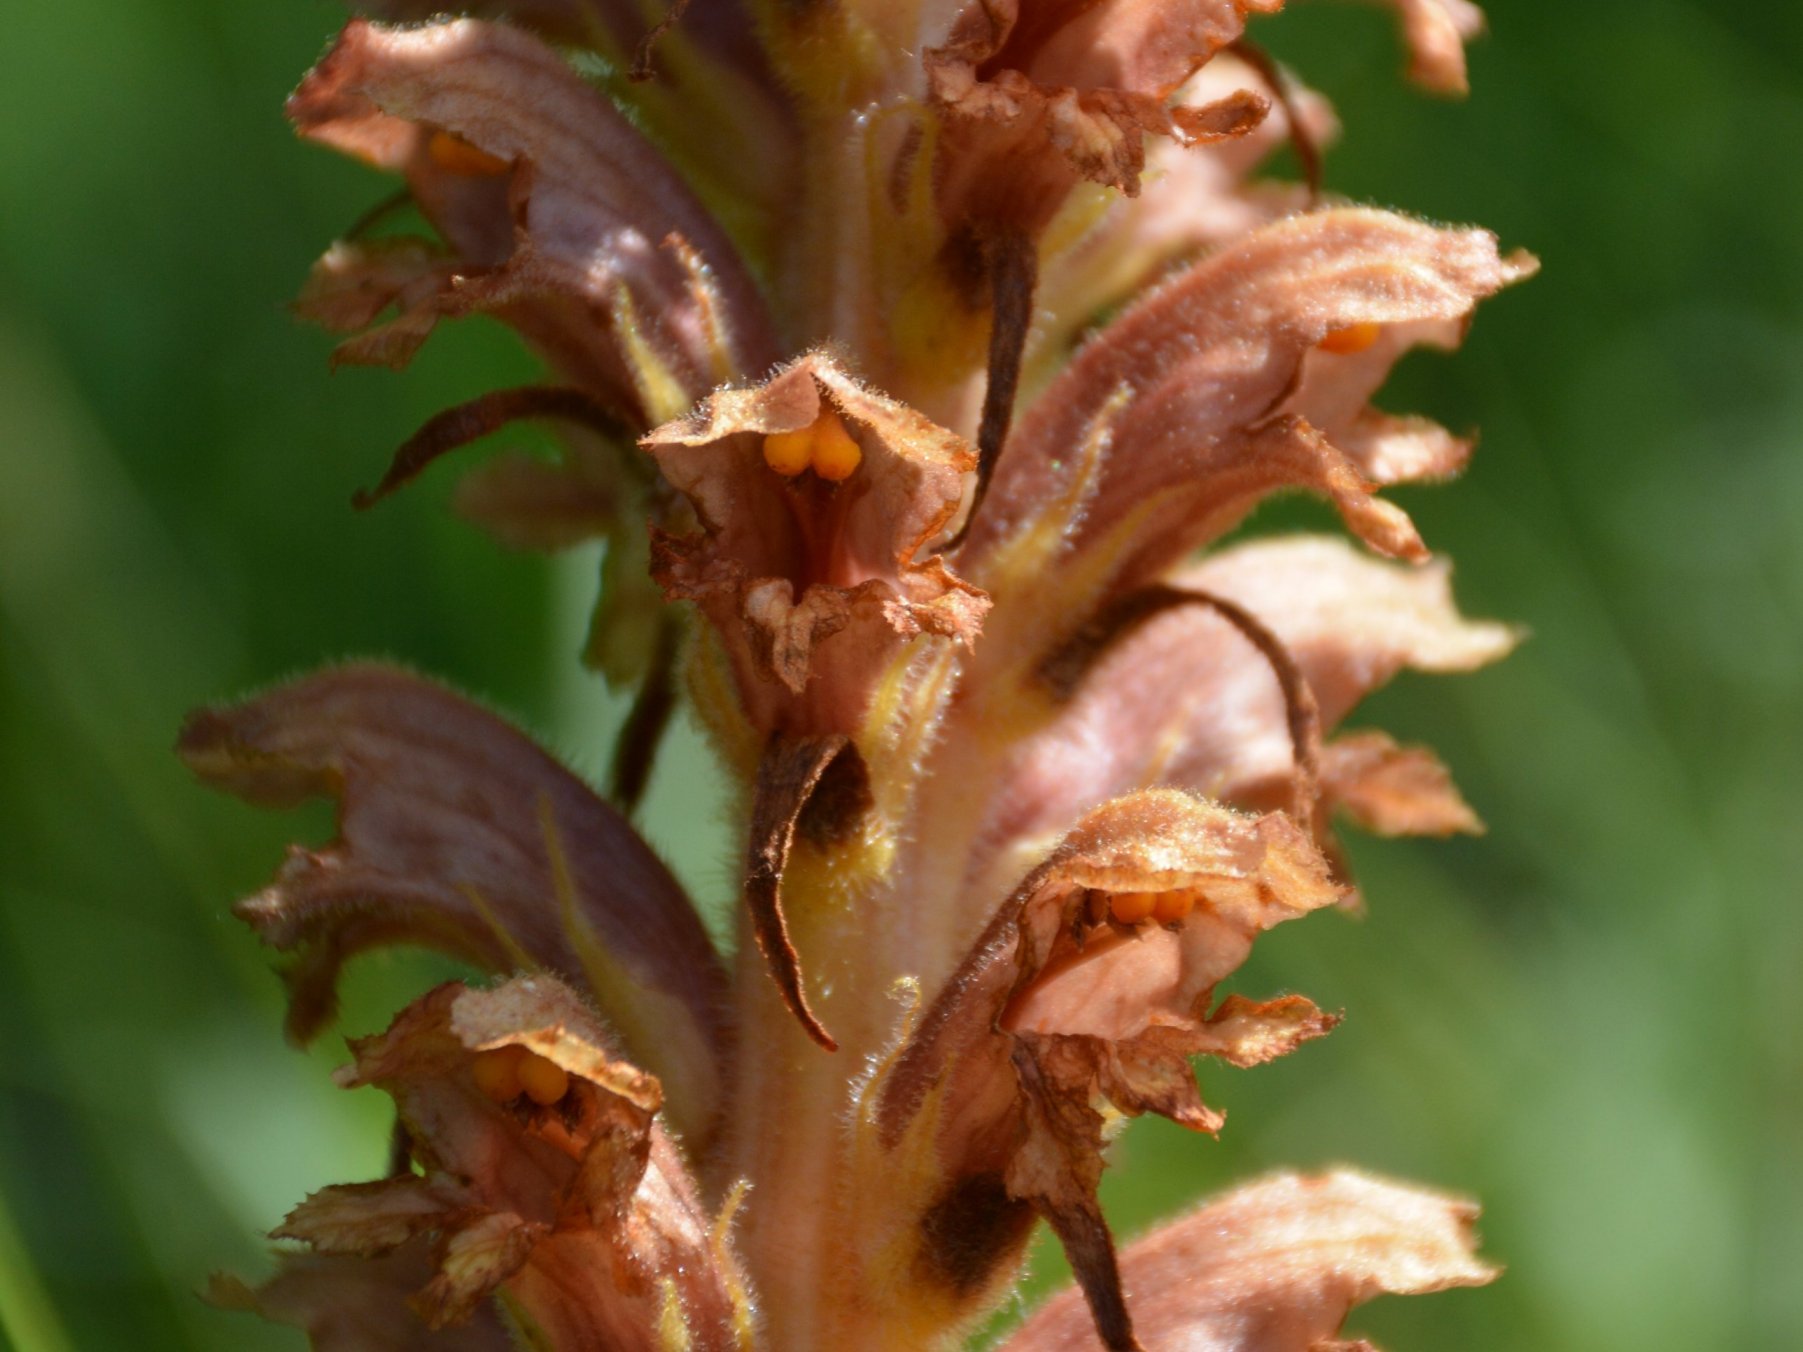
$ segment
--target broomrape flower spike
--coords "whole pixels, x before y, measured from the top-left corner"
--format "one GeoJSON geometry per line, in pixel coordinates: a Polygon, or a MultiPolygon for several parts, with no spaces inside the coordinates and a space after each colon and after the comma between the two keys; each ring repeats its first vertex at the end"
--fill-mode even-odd
{"type": "MultiPolygon", "coordinates": [[[[213,1299],[303,1328],[318,1349],[911,1349],[955,1347],[1010,1290],[1037,1222],[1056,1231],[1078,1279],[1002,1344],[1010,1352],[1074,1348],[1321,1349],[1364,1298],[1486,1282],[1465,1201],[1343,1170],[1248,1183],[1120,1250],[1096,1194],[1119,1122],[1149,1111],[1206,1134],[1225,1120],[1199,1093],[1192,1058],[1258,1065],[1328,1032],[1339,1019],[1304,998],[1223,992],[1265,929],[1358,900],[1334,833],[1443,834],[1481,827],[1431,752],[1342,724],[1359,700],[1400,670],[1465,671],[1504,655],[1515,634],[1457,614],[1443,565],[1383,487],[1456,474],[1471,448],[1426,419],[1382,413],[1369,402],[1406,350],[1457,346],[1478,304],[1534,268],[1483,233],[1342,203],[1315,180],[1333,113],[1247,38],[1281,0],[492,0],[455,19],[415,0],[368,0],[287,105],[300,135],[401,177],[411,216],[379,208],[324,252],[297,309],[343,336],[333,360],[403,367],[440,323],[483,312],[514,328],[550,370],[546,383],[476,392],[404,443],[362,508],[520,418],[556,424],[557,458],[501,455],[467,472],[456,507],[511,546],[607,542],[586,659],[635,698],[606,802],[493,712],[405,670],[351,663],[191,716],[178,749],[199,776],[264,807],[334,799],[336,838],[297,848],[237,912],[284,958],[291,1038],[306,1043],[334,1023],[338,971],[365,948],[424,943],[494,975],[425,992],[380,1033],[353,1038],[339,1082],[394,1098],[399,1152],[393,1175],[315,1192],[273,1232],[294,1245],[260,1286],[218,1277],[213,1299]],[[742,900],[736,949],[717,952],[683,888],[627,822],[677,706],[705,728],[735,789],[742,900]],[[1227,539],[1269,495],[1298,489],[1329,501],[1351,537],[1227,539]],[[1261,179],[1261,161],[1294,140],[1309,183],[1261,179]]],[[[1479,13],[1463,0],[1393,0],[1421,84],[1460,93],[1479,13]]]]}

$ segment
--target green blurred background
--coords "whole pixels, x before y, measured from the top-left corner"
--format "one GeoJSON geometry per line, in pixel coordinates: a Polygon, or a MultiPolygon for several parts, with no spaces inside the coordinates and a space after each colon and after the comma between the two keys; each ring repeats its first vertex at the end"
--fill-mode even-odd
{"type": "MultiPolygon", "coordinates": [[[[1467,679],[1403,679],[1362,717],[1440,747],[1493,829],[1480,841],[1354,843],[1372,914],[1287,927],[1265,941],[1240,990],[1300,989],[1349,1016],[1335,1036],[1260,1071],[1203,1073],[1233,1119],[1218,1145],[1145,1123],[1128,1135],[1108,1187],[1116,1220],[1136,1229],[1186,1197],[1272,1164],[1346,1160],[1480,1195],[1488,1250],[1511,1269],[1494,1288],[1370,1306],[1353,1325],[1397,1349],[1681,1349],[1803,1346],[1803,932],[1795,883],[1803,874],[1803,323],[1803,11],[1791,0],[1494,0],[1468,104],[1437,104],[1403,87],[1392,27],[1370,8],[1301,4],[1253,32],[1337,101],[1348,135],[1328,159],[1329,185],[1354,197],[1486,226],[1543,256],[1542,277],[1486,307],[1462,355],[1411,359],[1384,400],[1486,434],[1472,471],[1458,485],[1396,494],[1458,565],[1467,610],[1526,623],[1534,640],[1504,666],[1467,679]]],[[[506,555],[443,511],[450,473],[365,517],[346,504],[414,425],[449,402],[532,375],[508,334],[478,322],[442,330],[410,373],[326,372],[326,339],[291,323],[282,306],[325,241],[388,189],[371,174],[290,139],[279,103],[337,23],[335,7],[303,0],[64,0],[9,8],[0,65],[0,1334],[22,1350],[296,1348],[298,1337],[204,1307],[194,1293],[210,1269],[263,1270],[262,1232],[310,1187],[375,1173],[384,1152],[385,1101],[330,1088],[335,1038],[307,1057],[284,1047],[268,958],[226,907],[269,875],[286,840],[329,833],[326,812],[272,818],[199,790],[168,752],[183,710],[342,654],[389,654],[440,674],[516,713],[594,775],[620,712],[573,663],[596,561],[506,555]]],[[[716,907],[733,889],[699,751],[680,744],[655,785],[650,834],[716,907]]],[[[353,971],[347,1026],[367,1031],[443,969],[428,958],[368,958],[353,971]]]]}

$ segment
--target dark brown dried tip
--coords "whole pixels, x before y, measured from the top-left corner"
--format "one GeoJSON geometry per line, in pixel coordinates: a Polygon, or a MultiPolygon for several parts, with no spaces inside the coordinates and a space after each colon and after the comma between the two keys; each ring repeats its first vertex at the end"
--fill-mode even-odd
{"type": "Polygon", "coordinates": [[[622,425],[584,392],[575,389],[543,386],[524,386],[493,391],[434,415],[398,448],[382,480],[371,490],[359,490],[352,498],[354,508],[364,511],[409,483],[442,455],[474,442],[515,421],[530,418],[553,418],[580,425],[606,436],[625,436],[622,425]]]}
{"type": "Polygon", "coordinates": [[[1309,131],[1301,109],[1294,96],[1295,88],[1287,73],[1263,48],[1242,38],[1229,49],[1254,70],[1264,81],[1283,110],[1291,144],[1308,190],[1307,208],[1312,209],[1319,204],[1323,183],[1322,151],[1309,131]]]}
{"type": "MultiPolygon", "coordinates": [[[[1145,1352],[1133,1331],[1132,1319],[1127,1307],[1115,1243],[1093,1191],[1101,1167],[1096,1157],[1088,1195],[1061,1199],[1039,1198],[1034,1203],[1059,1238],[1090,1311],[1096,1335],[1109,1352],[1145,1352]]],[[[1017,1045],[1011,1058],[1031,1112],[1055,1113],[1059,1092],[1049,1086],[1035,1056],[1025,1046],[1017,1045]]]]}
{"type": "Polygon", "coordinates": [[[1048,1219],[1063,1245],[1093,1318],[1095,1332],[1109,1352],[1145,1352],[1135,1334],[1126,1304],[1114,1242],[1106,1222],[1098,1215],[1078,1209],[1047,1211],[1048,1219]]]}
{"type": "Polygon", "coordinates": [[[672,608],[666,608],[658,623],[648,667],[616,743],[609,776],[609,793],[615,804],[630,815],[641,801],[676,703],[675,664],[680,638],[680,621],[672,608]]]}
{"type": "Polygon", "coordinates": [[[780,900],[781,884],[799,821],[829,769],[842,755],[859,756],[846,735],[838,733],[798,736],[774,732],[768,742],[757,773],[744,887],[756,939],[769,964],[783,999],[810,1037],[830,1052],[838,1045],[812,1012],[806,999],[797,951],[789,938],[780,900]]]}
{"type": "Polygon", "coordinates": [[[1057,701],[1069,701],[1087,675],[1106,654],[1148,622],[1170,610],[1197,604],[1215,611],[1255,646],[1270,666],[1282,692],[1295,767],[1294,801],[1290,815],[1306,830],[1311,828],[1319,784],[1322,735],[1319,706],[1304,674],[1281,639],[1252,614],[1231,600],[1208,592],[1156,584],[1132,591],[1105,605],[1101,611],[1041,663],[1038,675],[1057,701]]]}
{"type": "Polygon", "coordinates": [[[655,74],[652,58],[655,45],[662,36],[680,21],[689,4],[689,0],[673,0],[665,14],[645,35],[638,45],[628,77],[632,82],[641,83],[651,80],[655,74]]]}
{"type": "Polygon", "coordinates": [[[961,543],[982,504],[1010,430],[1026,343],[1031,329],[1038,265],[1037,246],[1031,237],[1013,232],[993,239],[985,251],[992,296],[992,323],[985,394],[977,438],[978,456],[977,477],[970,506],[963,523],[945,548],[949,551],[961,543]]]}

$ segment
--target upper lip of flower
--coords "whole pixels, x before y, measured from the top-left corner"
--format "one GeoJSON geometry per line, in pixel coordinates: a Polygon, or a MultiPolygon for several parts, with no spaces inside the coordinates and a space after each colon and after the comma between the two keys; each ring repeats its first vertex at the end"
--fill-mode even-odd
{"type": "MultiPolygon", "coordinates": [[[[1457,344],[1476,302],[1532,270],[1486,235],[1348,207],[1313,211],[1227,237],[1159,228],[1146,201],[1115,268],[1038,272],[1085,181],[1138,194],[1148,133],[1184,144],[1249,132],[1268,102],[1254,89],[1171,98],[1271,0],[1103,6],[984,0],[953,4],[908,70],[830,69],[829,29],[875,17],[850,1],[775,15],[766,29],[802,102],[897,94],[908,128],[888,137],[864,117],[847,155],[825,116],[790,127],[829,167],[775,155],[807,226],[869,196],[922,235],[850,268],[845,305],[906,308],[913,347],[874,321],[869,349],[788,345],[833,328],[807,305],[767,306],[752,265],[786,283],[751,231],[727,232],[649,138],[529,32],[469,19],[402,30],[355,20],[289,103],[302,134],[399,172],[443,243],[352,237],[321,261],[301,308],[350,337],[339,358],[403,364],[441,318],[486,310],[521,330],[569,384],[490,393],[422,428],[367,502],[505,420],[542,414],[648,453],[662,483],[579,449],[529,480],[552,504],[515,504],[491,477],[477,515],[536,544],[607,532],[611,569],[644,550],[668,599],[691,599],[710,626],[688,649],[696,705],[744,783],[748,922],[785,1002],[816,1040],[869,1060],[861,1080],[803,1059],[748,967],[729,977],[686,894],[621,817],[510,727],[466,700],[388,667],[354,663],[190,719],[179,748],[198,773],[260,803],[336,797],[339,839],[292,855],[273,884],[238,908],[292,962],[290,1032],[304,1040],[329,1022],[343,960],[373,943],[419,940],[516,979],[486,992],[445,985],[357,1044],[346,1079],[393,1092],[422,1174],[316,1194],[283,1229],[324,1252],[387,1253],[376,1287],[409,1282],[432,1322],[464,1316],[498,1287],[549,1343],[747,1345],[755,1320],[720,1204],[735,1173],[765,1188],[749,1217],[753,1276],[809,1275],[834,1221],[859,1298],[922,1301],[952,1321],[980,1305],[1037,1211],[1063,1239],[1104,1343],[1135,1348],[1122,1264],[1156,1327],[1193,1327],[1285,1301],[1317,1339],[1366,1293],[1480,1281],[1463,1204],[1345,1174],[1255,1184],[1121,1259],[1095,1199],[1109,1117],[1151,1111],[1215,1131],[1186,1059],[1203,1052],[1245,1065],[1285,1053],[1338,1021],[1298,995],[1260,1002],[1215,993],[1264,928],[1349,898],[1324,810],[1338,804],[1380,830],[1475,829],[1476,821],[1432,756],[1371,733],[1324,741],[1355,700],[1403,666],[1458,670],[1500,655],[1513,636],[1455,615],[1439,570],[1410,574],[1327,541],[1244,545],[1178,568],[1280,488],[1325,494],[1367,545],[1418,563],[1427,547],[1381,485],[1456,471],[1469,447],[1429,422],[1381,415],[1366,402],[1403,350],[1457,344]],[[1102,326],[1013,418],[1017,391],[1034,380],[1035,304],[1109,308],[1197,237],[1218,245],[1102,326]],[[919,350],[978,332],[989,324],[982,413],[919,350]],[[1336,1275],[1285,1284],[1261,1264],[1289,1227],[1328,1237],[1336,1275]],[[794,1142],[776,1138],[785,1076],[826,1096],[795,1108],[794,1142]],[[900,1022],[878,1001],[898,971],[917,983],[900,1022]],[[1175,1263],[1201,1263],[1199,1289],[1158,1293],[1175,1263]],[[805,194],[814,172],[847,200],[805,194]],[[550,1086],[522,1098],[526,1063],[550,1086]],[[836,1170],[830,1189],[794,1172],[836,1170]]],[[[1397,0],[1424,80],[1456,88],[1474,12],[1463,0],[1397,0]]],[[[774,79],[733,45],[705,41],[676,51],[767,115],[774,79]]],[[[620,662],[668,700],[676,630],[665,619],[620,662]]],[[[336,1270],[299,1267],[247,1301],[307,1313],[336,1270]]],[[[1016,1335],[1019,1352],[1080,1338],[1068,1301],[1016,1335]]],[[[644,28],[605,5],[600,39],[618,59],[644,28]]],[[[567,40],[567,13],[556,0],[518,17],[567,40]]],[[[1251,52],[1248,76],[1308,112],[1251,52]]],[[[1042,354],[1075,330],[1048,326],[1042,354]]]]}

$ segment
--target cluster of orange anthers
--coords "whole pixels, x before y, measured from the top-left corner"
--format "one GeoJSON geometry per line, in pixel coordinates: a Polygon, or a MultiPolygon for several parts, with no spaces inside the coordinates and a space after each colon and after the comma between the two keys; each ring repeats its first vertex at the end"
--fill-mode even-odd
{"type": "MultiPolygon", "coordinates": [[[[1338,1022],[1299,994],[1259,1001],[1219,990],[1267,928],[1353,899],[1334,824],[1399,835],[1478,829],[1434,755],[1340,722],[1398,670],[1463,671],[1502,655],[1512,633],[1458,616],[1443,567],[1383,487],[1457,473],[1470,446],[1440,427],[1369,404],[1403,352],[1458,344],[1477,304],[1532,269],[1488,235],[1334,201],[1317,177],[1333,114],[1244,36],[1279,0],[691,0],[470,0],[468,18],[439,17],[440,0],[367,0],[288,104],[301,135],[404,177],[405,191],[351,228],[316,265],[298,308],[344,335],[336,361],[401,367],[442,321],[485,313],[518,330],[550,370],[550,383],[487,391],[425,423],[356,505],[369,508],[447,455],[521,418],[556,424],[558,454],[494,457],[458,485],[457,509],[513,546],[605,541],[587,660],[633,698],[605,800],[498,716],[397,668],[348,664],[192,717],[179,747],[198,774],[264,806],[335,798],[337,839],[291,855],[238,912],[287,957],[290,1036],[305,1042],[332,1024],[342,964],[375,945],[426,943],[492,976],[432,989],[352,1049],[339,1080],[395,1099],[397,1152],[390,1176],[315,1192],[274,1233],[295,1245],[260,1287],[221,1277],[214,1297],[302,1327],[320,1349],[912,1349],[956,1346],[1013,1289],[1030,1234],[1047,1221],[1079,1279],[1006,1338],[1008,1352],[1077,1348],[1326,1349],[1361,1299],[1487,1281],[1462,1201],[1342,1170],[1245,1184],[1119,1252],[1097,1201],[1107,1146],[1124,1119],[1151,1111],[1206,1133],[1224,1120],[1199,1094],[1193,1056],[1248,1066],[1285,1054],[1338,1022]],[[737,948],[718,950],[687,893],[629,823],[677,710],[705,729],[731,787],[742,896],[737,948]],[[1222,540],[1273,492],[1322,496],[1355,536],[1222,540]],[[1289,143],[1309,182],[1259,178],[1261,160],[1289,143]]],[[[1479,14],[1466,0],[1394,0],[1421,84],[1456,93],[1479,14]]]]}
{"type": "Polygon", "coordinates": [[[1178,923],[1195,909],[1203,894],[1193,890],[1179,889],[1150,892],[1090,893],[1086,919],[1093,926],[1110,920],[1117,925],[1131,927],[1147,922],[1170,925],[1178,923]]]}

